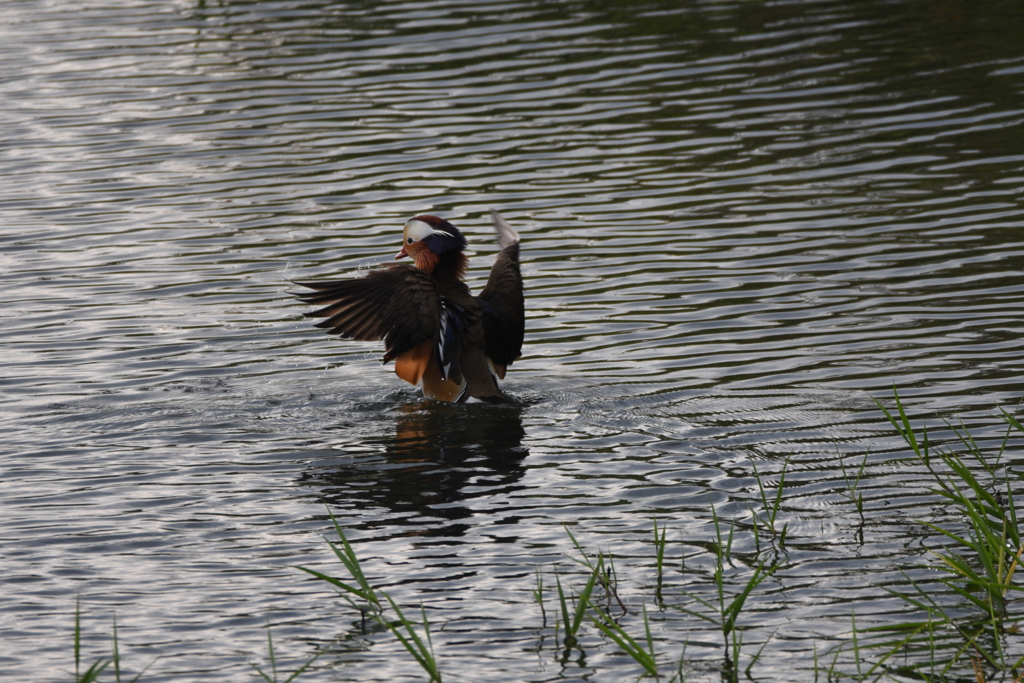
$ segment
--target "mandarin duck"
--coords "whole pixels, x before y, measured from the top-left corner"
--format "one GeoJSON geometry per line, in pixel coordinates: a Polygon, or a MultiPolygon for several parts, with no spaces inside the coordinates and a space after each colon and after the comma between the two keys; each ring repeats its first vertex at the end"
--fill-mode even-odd
{"type": "Polygon", "coordinates": [[[519,235],[497,212],[491,211],[500,250],[481,295],[473,296],[463,279],[467,264],[465,236],[449,222],[433,215],[418,215],[404,225],[403,245],[394,260],[411,256],[413,264],[392,264],[356,279],[294,282],[313,291],[296,296],[305,303],[323,306],[304,316],[326,319],[315,326],[342,337],[363,341],[385,340],[384,363],[395,361],[395,373],[406,382],[421,386],[426,399],[455,402],[476,400],[493,403],[510,403],[500,390],[497,379],[504,379],[507,367],[520,356],[525,327],[523,286],[519,262],[519,235]]]}

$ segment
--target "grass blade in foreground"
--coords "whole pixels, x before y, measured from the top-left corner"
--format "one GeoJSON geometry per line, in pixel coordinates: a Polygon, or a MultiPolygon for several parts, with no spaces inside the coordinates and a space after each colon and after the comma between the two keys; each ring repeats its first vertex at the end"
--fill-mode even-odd
{"type": "MultiPolygon", "coordinates": [[[[432,680],[441,683],[441,675],[434,656],[432,642],[425,610],[421,607],[426,638],[425,644],[394,600],[386,593],[372,587],[362,571],[358,558],[332,513],[331,518],[341,543],[341,547],[327,541],[335,554],[355,581],[356,586],[344,582],[336,578],[302,566],[296,568],[324,581],[337,588],[363,599],[370,605],[372,618],[390,631],[416,660],[432,680]],[[388,603],[397,615],[398,625],[385,619],[383,615],[384,608],[382,598],[388,603]]],[[[361,606],[343,594],[342,595],[351,605],[365,614],[361,606]]],[[[309,661],[296,675],[313,662],[309,661]]],[[[261,675],[269,681],[271,680],[260,670],[261,675]]],[[[272,642],[271,644],[271,659],[273,663],[272,642]]]]}
{"type": "Polygon", "coordinates": [[[666,548],[666,537],[667,529],[662,527],[659,534],[659,529],[656,517],[653,521],[653,530],[656,553],[656,561],[657,581],[656,598],[661,605],[662,601],[663,575],[664,559],[666,548]]]}
{"type": "MultiPolygon", "coordinates": [[[[121,663],[116,614],[112,622],[112,657],[102,657],[92,664],[84,673],[80,673],[81,641],[80,596],[76,601],[76,606],[74,634],[75,683],[91,683],[98,681],[99,677],[107,668],[110,664],[114,664],[115,682],[121,683],[121,663]]],[[[136,683],[157,659],[155,658],[134,677],[128,683],[136,683]]]]}
{"type": "Polygon", "coordinates": [[[405,629],[408,635],[404,635],[398,627],[391,623],[387,624],[392,633],[396,636],[405,648],[417,661],[429,676],[431,681],[442,683],[441,675],[434,656],[428,621],[426,616],[425,609],[421,607],[421,611],[427,642],[425,643],[414,630],[411,623],[404,615],[393,599],[388,594],[382,593],[395,612],[401,624],[405,629]]]}
{"type": "MultiPolygon", "coordinates": [[[[382,612],[382,604],[381,599],[365,577],[360,565],[359,560],[332,513],[328,510],[331,519],[341,543],[341,548],[328,540],[328,544],[336,556],[342,563],[355,581],[358,586],[353,586],[338,579],[305,567],[299,566],[294,567],[300,570],[329,583],[339,589],[354,595],[367,603],[373,612],[378,613],[382,612]]],[[[362,607],[346,596],[342,596],[354,607],[362,611],[362,607]]]]}
{"type": "Polygon", "coordinates": [[[315,654],[283,681],[278,682],[277,665],[269,621],[267,627],[268,654],[271,664],[272,677],[269,676],[256,665],[251,663],[250,664],[267,683],[290,683],[311,666],[324,652],[319,652],[315,654]]]}
{"type": "MultiPolygon", "coordinates": [[[[603,568],[603,556],[599,556],[598,563],[594,565],[587,583],[575,602],[575,608],[571,620],[569,614],[569,604],[561,585],[560,579],[556,573],[556,585],[562,617],[562,624],[566,633],[564,640],[565,652],[562,659],[567,659],[573,647],[578,645],[577,634],[581,625],[587,609],[590,605],[590,597],[599,575],[603,568]]],[[[556,622],[556,633],[558,627],[556,622]]]]}
{"type": "Polygon", "coordinates": [[[646,650],[616,622],[600,608],[595,608],[601,618],[590,617],[595,626],[619,645],[619,647],[644,668],[647,675],[659,678],[657,667],[657,656],[655,652],[646,607],[642,609],[647,645],[646,650]]]}
{"type": "Polygon", "coordinates": [[[893,593],[926,614],[926,619],[909,623],[860,629],[874,638],[871,643],[861,643],[860,648],[884,648],[889,651],[869,670],[869,676],[895,655],[919,659],[899,666],[900,674],[945,680],[949,678],[973,678],[980,681],[1009,676],[1020,681],[1022,656],[1012,663],[1007,657],[1007,636],[1022,628],[1024,615],[1008,610],[1007,595],[1024,589],[1013,582],[1024,550],[1010,477],[999,465],[1013,428],[1024,434],[1020,421],[1000,408],[1009,428],[997,452],[987,457],[961,421],[959,428],[947,423],[971,457],[961,456],[946,447],[930,448],[925,428],[920,442],[915,435],[902,402],[894,388],[898,419],[875,398],[876,403],[938,485],[934,492],[953,505],[963,531],[952,531],[933,522],[921,522],[953,543],[940,551],[931,551],[942,563],[938,566],[947,574],[937,580],[962,600],[949,608],[941,606],[921,585],[907,577],[918,596],[893,593]],[[923,662],[918,658],[923,652],[928,656],[923,662]]]}

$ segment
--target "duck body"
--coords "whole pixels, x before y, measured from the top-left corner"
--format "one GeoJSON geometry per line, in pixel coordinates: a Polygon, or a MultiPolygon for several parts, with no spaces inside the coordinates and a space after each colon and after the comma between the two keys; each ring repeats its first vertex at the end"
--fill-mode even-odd
{"type": "Polygon", "coordinates": [[[356,279],[294,283],[314,291],[298,295],[302,301],[322,307],[304,315],[326,319],[315,326],[346,338],[366,341],[385,340],[384,363],[394,361],[396,375],[412,384],[421,385],[426,399],[461,402],[474,399],[494,403],[509,402],[497,385],[509,365],[520,356],[525,326],[523,286],[519,261],[519,235],[495,212],[491,212],[501,248],[481,295],[473,296],[463,279],[467,264],[465,237],[451,223],[435,216],[420,215],[407,222],[403,232],[403,246],[394,259],[412,257],[413,264],[392,264],[356,279]]]}

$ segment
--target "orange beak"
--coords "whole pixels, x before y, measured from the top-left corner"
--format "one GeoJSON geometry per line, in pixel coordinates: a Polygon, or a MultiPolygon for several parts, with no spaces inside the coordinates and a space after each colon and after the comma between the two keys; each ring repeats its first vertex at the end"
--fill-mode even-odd
{"type": "Polygon", "coordinates": [[[405,248],[404,244],[402,248],[399,252],[398,252],[394,258],[396,260],[400,259],[409,255],[405,248]]]}

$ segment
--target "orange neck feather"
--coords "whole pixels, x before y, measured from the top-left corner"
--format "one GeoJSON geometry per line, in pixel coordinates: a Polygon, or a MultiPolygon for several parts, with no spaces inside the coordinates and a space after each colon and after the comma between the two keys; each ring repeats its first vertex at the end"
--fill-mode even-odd
{"type": "Polygon", "coordinates": [[[407,247],[407,251],[412,258],[416,267],[428,273],[432,273],[440,259],[430,248],[420,242],[417,242],[407,247]]]}
{"type": "MultiPolygon", "coordinates": [[[[407,251],[412,258],[416,267],[428,273],[433,274],[435,270],[442,262],[442,258],[425,245],[418,242],[407,247],[407,251]]],[[[454,275],[457,279],[463,279],[468,263],[467,257],[461,252],[453,253],[449,252],[450,256],[446,255],[445,262],[452,262],[454,275]]]]}

